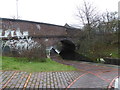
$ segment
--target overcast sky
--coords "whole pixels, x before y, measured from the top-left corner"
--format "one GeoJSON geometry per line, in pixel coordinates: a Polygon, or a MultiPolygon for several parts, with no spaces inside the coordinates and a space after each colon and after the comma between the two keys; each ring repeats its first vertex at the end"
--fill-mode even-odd
{"type": "MultiPolygon", "coordinates": [[[[76,9],[77,6],[82,6],[82,1],[84,0],[18,0],[18,12],[20,19],[34,21],[48,23],[60,25],[64,25],[66,23],[70,24],[74,24],[78,23],[75,16],[77,10],[76,9]]],[[[11,17],[16,16],[16,0],[0,0],[0,17],[5,18],[13,18],[11,17]]],[[[91,4],[92,2],[94,7],[95,6],[98,10],[98,11],[102,12],[106,11],[106,8],[109,11],[118,11],[118,1],[120,0],[86,0],[89,1],[91,4]]]]}

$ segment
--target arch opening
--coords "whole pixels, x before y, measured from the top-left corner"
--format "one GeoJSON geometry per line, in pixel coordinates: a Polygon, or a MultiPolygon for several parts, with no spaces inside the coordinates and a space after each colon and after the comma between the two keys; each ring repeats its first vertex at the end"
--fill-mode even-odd
{"type": "Polygon", "coordinates": [[[74,43],[72,41],[68,40],[61,40],[62,46],[61,50],[59,54],[63,59],[70,60],[74,60],[85,61],[89,61],[87,62],[92,61],[90,59],[76,52],[76,47],[74,43]]]}
{"type": "Polygon", "coordinates": [[[61,50],[59,54],[63,59],[74,59],[75,48],[75,44],[72,42],[68,40],[62,40],[60,41],[62,45],[61,50]]]}
{"type": "Polygon", "coordinates": [[[50,54],[52,55],[59,54],[63,59],[68,60],[72,60],[85,61],[92,61],[90,59],[76,52],[76,48],[75,44],[71,41],[66,39],[62,40],[61,40],[59,44],[54,47],[50,50],[50,54]],[[57,52],[58,50],[59,52],[60,53],[57,52]],[[61,43],[61,44],[60,45],[60,43],[61,43]]]}

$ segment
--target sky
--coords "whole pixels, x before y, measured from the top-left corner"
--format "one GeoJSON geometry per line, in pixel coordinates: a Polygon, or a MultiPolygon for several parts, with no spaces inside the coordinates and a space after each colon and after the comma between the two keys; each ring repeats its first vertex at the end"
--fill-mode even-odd
{"type": "MultiPolygon", "coordinates": [[[[76,18],[77,10],[77,6],[81,6],[83,5],[82,2],[84,0],[18,0],[18,13],[19,19],[32,21],[48,23],[52,24],[61,25],[63,26],[66,23],[71,24],[69,25],[79,24],[79,22],[76,18]]],[[[12,18],[17,16],[16,1],[17,0],[0,0],[0,17],[3,18],[12,18]]],[[[105,12],[106,10],[111,11],[118,11],[118,4],[119,0],[85,0],[93,4],[93,6],[95,6],[99,12],[105,12]]]]}

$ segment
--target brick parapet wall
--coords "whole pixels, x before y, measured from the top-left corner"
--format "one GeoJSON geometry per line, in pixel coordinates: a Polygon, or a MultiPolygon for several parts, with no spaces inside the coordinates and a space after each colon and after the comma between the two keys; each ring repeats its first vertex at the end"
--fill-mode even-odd
{"type": "MultiPolygon", "coordinates": [[[[26,33],[29,36],[33,38],[38,38],[34,40],[38,40],[36,41],[40,42],[44,44],[46,44],[46,46],[50,46],[56,44],[58,40],[59,43],[59,40],[65,39],[69,37],[72,38],[70,37],[74,37],[79,36],[80,32],[80,30],[73,28],[68,28],[64,26],[56,25],[45,23],[36,22],[23,20],[9,19],[4,18],[0,18],[0,30],[2,30],[2,31],[1,35],[4,36],[5,36],[5,31],[9,30],[12,31],[13,31],[14,38],[15,37],[17,36],[16,32],[18,32],[22,34],[26,33]]],[[[9,33],[7,37],[11,37],[11,33],[9,33]]]]}

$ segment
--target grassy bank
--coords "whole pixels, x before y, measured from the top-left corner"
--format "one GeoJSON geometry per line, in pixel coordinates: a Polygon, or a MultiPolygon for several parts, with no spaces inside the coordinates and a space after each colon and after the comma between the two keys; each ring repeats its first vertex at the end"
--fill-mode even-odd
{"type": "Polygon", "coordinates": [[[8,57],[2,57],[2,70],[16,70],[30,72],[39,72],[54,71],[70,71],[75,70],[77,69],[71,66],[61,64],[51,60],[52,59],[46,59],[46,62],[27,62],[27,60],[24,60],[27,58],[22,58],[8,57]]]}

